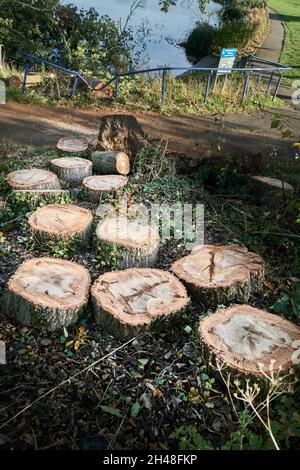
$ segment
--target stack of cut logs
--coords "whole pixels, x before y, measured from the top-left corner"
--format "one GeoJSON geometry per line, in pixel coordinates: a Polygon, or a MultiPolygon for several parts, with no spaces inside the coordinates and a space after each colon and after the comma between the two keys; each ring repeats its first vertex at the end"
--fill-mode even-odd
{"type": "MultiPolygon", "coordinates": [[[[103,273],[92,286],[89,271],[75,262],[52,258],[34,258],[22,263],[10,280],[2,301],[2,310],[8,317],[26,325],[54,330],[76,323],[84,306],[91,302],[96,324],[104,331],[123,339],[132,338],[158,324],[162,327],[185,311],[191,299],[199,308],[199,313],[206,307],[217,311],[203,318],[198,328],[198,336],[205,350],[214,358],[236,371],[257,376],[269,371],[270,367],[276,370],[284,370],[292,366],[300,336],[300,329],[290,322],[247,304],[252,295],[260,291],[264,281],[264,261],[258,254],[248,252],[245,248],[233,245],[227,246],[202,245],[194,248],[189,255],[175,262],[169,272],[154,268],[158,259],[160,241],[158,229],[138,218],[129,219],[109,213],[94,228],[94,215],[92,211],[77,205],[50,203],[39,208],[30,215],[28,222],[31,231],[42,241],[77,240],[88,245],[94,237],[96,249],[103,255],[103,266],[113,256],[115,266],[120,270],[103,273]]],[[[92,202],[100,203],[99,210],[103,196],[113,193],[127,185],[131,162],[127,153],[117,151],[88,153],[88,146],[80,139],[65,138],[60,140],[57,146],[60,158],[51,160],[51,171],[40,169],[24,169],[8,174],[8,183],[14,192],[33,195],[37,198],[51,201],[51,197],[63,194],[75,187],[82,187],[92,202]]]]}

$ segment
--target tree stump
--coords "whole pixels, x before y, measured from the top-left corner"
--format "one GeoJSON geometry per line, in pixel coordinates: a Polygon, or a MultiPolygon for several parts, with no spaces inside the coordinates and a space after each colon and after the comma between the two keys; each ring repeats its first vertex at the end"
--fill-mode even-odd
{"type": "Polygon", "coordinates": [[[177,276],[187,285],[192,297],[209,307],[221,304],[226,304],[234,301],[247,302],[251,294],[261,290],[264,277],[264,270],[265,264],[263,260],[259,255],[252,253],[241,247],[235,246],[220,246],[202,245],[196,247],[192,250],[191,254],[179,260],[172,265],[171,270],[177,276]]]}
{"type": "Polygon", "coordinates": [[[55,159],[51,161],[51,165],[53,172],[57,174],[58,178],[64,181],[73,185],[77,185],[81,184],[83,180],[87,177],[92,175],[92,169],[93,165],[91,161],[84,159],[76,157],[62,157],[64,158],[55,159]]]}
{"type": "Polygon", "coordinates": [[[112,193],[124,186],[128,184],[128,178],[118,175],[105,175],[101,176],[89,176],[83,180],[83,186],[87,189],[91,199],[97,202],[104,196],[108,194],[112,193]]]}
{"type": "Polygon", "coordinates": [[[106,175],[112,175],[116,174],[127,175],[130,173],[130,161],[128,156],[126,153],[117,151],[111,152],[96,152],[92,153],[91,158],[93,164],[93,168],[96,173],[106,175]]]}
{"type": "Polygon", "coordinates": [[[299,364],[300,338],[300,328],[279,316],[268,313],[263,310],[246,305],[237,305],[223,310],[219,310],[203,319],[200,323],[198,334],[205,348],[214,358],[228,366],[229,368],[247,375],[262,376],[263,372],[269,373],[271,369],[275,372],[286,372],[289,368],[299,364]]]}
{"type": "Polygon", "coordinates": [[[8,184],[12,189],[17,190],[42,190],[61,189],[59,181],[56,174],[46,170],[40,169],[24,169],[22,170],[18,170],[8,174],[7,179],[8,184]]]}
{"type": "Polygon", "coordinates": [[[103,151],[112,151],[116,150],[126,152],[130,157],[132,161],[137,153],[144,147],[145,141],[145,135],[140,125],[135,117],[131,115],[108,115],[101,118],[100,130],[99,131],[98,145],[97,149],[103,151]]]}
{"type": "Polygon", "coordinates": [[[83,307],[88,303],[90,284],[90,276],[88,271],[84,268],[76,263],[64,260],[49,258],[36,258],[24,262],[17,270],[15,274],[9,281],[7,290],[4,295],[2,302],[2,311],[8,317],[24,325],[36,327],[44,327],[50,330],[55,330],[67,326],[76,322],[83,307]]]}
{"type": "Polygon", "coordinates": [[[98,278],[92,288],[92,304],[96,323],[104,330],[119,338],[131,338],[150,328],[156,321],[169,319],[184,309],[189,302],[185,287],[181,283],[176,277],[167,272],[156,269],[140,269],[134,268],[121,271],[106,273],[98,278]]]}
{"type": "Polygon", "coordinates": [[[260,176],[251,176],[252,183],[254,195],[258,197],[261,200],[273,198],[278,200],[278,198],[284,199],[288,199],[289,197],[293,196],[294,192],[294,187],[288,183],[278,179],[268,177],[260,176]]]}
{"type": "Polygon", "coordinates": [[[103,220],[99,223],[96,232],[96,240],[98,247],[98,256],[104,265],[115,267],[122,269],[133,267],[143,267],[154,266],[157,261],[160,241],[158,230],[148,225],[143,225],[135,221],[130,221],[126,218],[118,217],[103,220]]]}
{"type": "Polygon", "coordinates": [[[58,141],[57,146],[58,151],[65,154],[66,153],[74,155],[75,154],[84,154],[88,149],[88,145],[86,141],[82,139],[78,138],[68,137],[64,137],[66,138],[62,138],[58,141]]]}
{"type": "Polygon", "coordinates": [[[28,221],[32,231],[35,235],[44,240],[71,240],[75,238],[83,242],[87,242],[92,234],[92,229],[93,217],[92,212],[84,208],[71,204],[50,204],[37,209],[30,217],[28,221]]]}

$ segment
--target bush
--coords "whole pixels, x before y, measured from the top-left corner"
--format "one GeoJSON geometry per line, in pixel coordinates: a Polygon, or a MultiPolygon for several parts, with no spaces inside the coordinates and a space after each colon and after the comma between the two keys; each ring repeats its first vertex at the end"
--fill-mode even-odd
{"type": "Polygon", "coordinates": [[[237,21],[227,22],[220,27],[214,30],[213,38],[210,49],[210,53],[213,55],[220,55],[222,49],[225,48],[237,47],[241,49],[245,47],[253,35],[256,29],[255,25],[247,23],[242,20],[237,21]]]}
{"type": "Polygon", "coordinates": [[[186,41],[183,45],[188,59],[194,62],[205,56],[210,53],[210,48],[213,38],[215,29],[207,23],[203,23],[198,25],[189,35],[186,41]]]}
{"type": "Polygon", "coordinates": [[[240,20],[246,15],[246,11],[242,8],[239,6],[230,6],[228,5],[223,8],[220,12],[220,17],[224,23],[225,22],[239,20],[240,20]]]}

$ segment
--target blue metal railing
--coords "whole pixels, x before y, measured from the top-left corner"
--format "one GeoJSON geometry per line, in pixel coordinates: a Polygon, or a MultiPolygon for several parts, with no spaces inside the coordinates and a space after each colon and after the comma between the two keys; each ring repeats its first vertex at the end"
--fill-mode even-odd
{"type": "MultiPolygon", "coordinates": [[[[207,103],[210,89],[211,81],[214,75],[217,79],[219,75],[225,76],[225,82],[231,73],[241,73],[246,75],[243,88],[242,99],[246,98],[249,87],[251,76],[258,74],[257,85],[261,80],[262,76],[269,76],[266,92],[270,93],[273,81],[276,73],[278,77],[273,94],[273,101],[278,93],[282,79],[282,73],[292,69],[290,67],[277,63],[258,58],[254,56],[250,56],[247,65],[255,62],[267,65],[270,67],[248,67],[227,69],[195,67],[159,67],[140,70],[134,70],[116,74],[100,88],[97,89],[97,93],[103,91],[112,84],[115,84],[114,96],[118,99],[120,86],[120,78],[151,73],[162,73],[161,99],[161,103],[164,104],[166,93],[166,87],[167,73],[177,71],[194,72],[201,72],[207,75],[204,102],[207,103]]],[[[82,81],[90,90],[94,90],[80,72],[76,72],[27,53],[22,53],[26,60],[25,67],[25,71],[23,85],[23,92],[25,93],[30,60],[47,65],[60,70],[75,77],[71,93],[72,97],[76,91],[78,82],[82,81]]]]}

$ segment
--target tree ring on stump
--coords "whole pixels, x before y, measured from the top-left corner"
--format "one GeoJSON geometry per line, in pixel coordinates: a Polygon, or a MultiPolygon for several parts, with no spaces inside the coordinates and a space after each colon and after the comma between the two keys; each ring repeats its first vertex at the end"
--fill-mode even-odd
{"type": "Polygon", "coordinates": [[[54,173],[46,170],[40,169],[25,169],[21,170],[18,170],[8,174],[7,181],[10,187],[15,190],[40,190],[57,189],[61,189],[61,187],[57,175],[54,173]]]}
{"type": "Polygon", "coordinates": [[[67,239],[76,236],[85,241],[91,235],[93,218],[92,212],[84,208],[71,204],[49,204],[37,209],[30,217],[28,221],[33,232],[42,237],[53,239],[67,239]]]}
{"type": "Polygon", "coordinates": [[[62,152],[69,153],[79,153],[84,152],[88,149],[88,145],[86,141],[82,139],[78,138],[69,137],[65,137],[60,139],[57,144],[57,149],[62,152]]]}
{"type": "Polygon", "coordinates": [[[120,188],[128,184],[128,178],[124,176],[118,175],[99,175],[97,176],[90,176],[84,179],[82,185],[88,190],[90,195],[93,200],[98,200],[106,194],[117,191],[120,188]]]}
{"type": "Polygon", "coordinates": [[[177,261],[172,266],[170,270],[186,284],[191,292],[191,295],[204,304],[209,306],[236,301],[247,302],[252,293],[260,291],[264,277],[264,270],[265,264],[263,259],[259,255],[249,252],[244,248],[237,246],[225,246],[201,245],[196,247],[192,250],[191,254],[177,261]]]}
{"type": "Polygon", "coordinates": [[[75,157],[62,157],[51,161],[52,170],[56,173],[59,178],[60,179],[69,183],[77,184],[81,184],[84,179],[92,174],[92,162],[86,159],[75,157]]]}
{"type": "Polygon", "coordinates": [[[104,262],[108,262],[109,265],[118,267],[122,269],[133,267],[143,267],[154,266],[157,260],[160,241],[158,230],[149,225],[139,223],[135,221],[130,221],[124,217],[114,217],[100,222],[96,230],[96,234],[98,245],[98,249],[104,262]]]}
{"type": "Polygon", "coordinates": [[[232,369],[248,375],[262,376],[264,373],[284,371],[299,364],[299,354],[300,328],[289,321],[260,309],[254,308],[248,305],[236,305],[224,310],[219,310],[203,319],[200,323],[199,330],[199,336],[205,347],[215,358],[232,369]]]}
{"type": "Polygon", "coordinates": [[[55,330],[76,322],[83,306],[87,304],[89,296],[90,282],[90,277],[89,273],[86,269],[74,262],[59,259],[49,258],[36,258],[24,262],[17,270],[13,277],[9,280],[8,287],[3,299],[2,308],[4,313],[9,317],[24,325],[45,327],[50,330],[55,330]]]}
{"type": "Polygon", "coordinates": [[[170,273],[156,269],[149,269],[133,268],[122,271],[118,271],[106,273],[98,278],[92,288],[92,301],[96,323],[103,329],[118,337],[123,338],[133,337],[152,326],[157,319],[167,319],[180,312],[188,306],[189,300],[185,288],[177,278],[170,273]]]}

